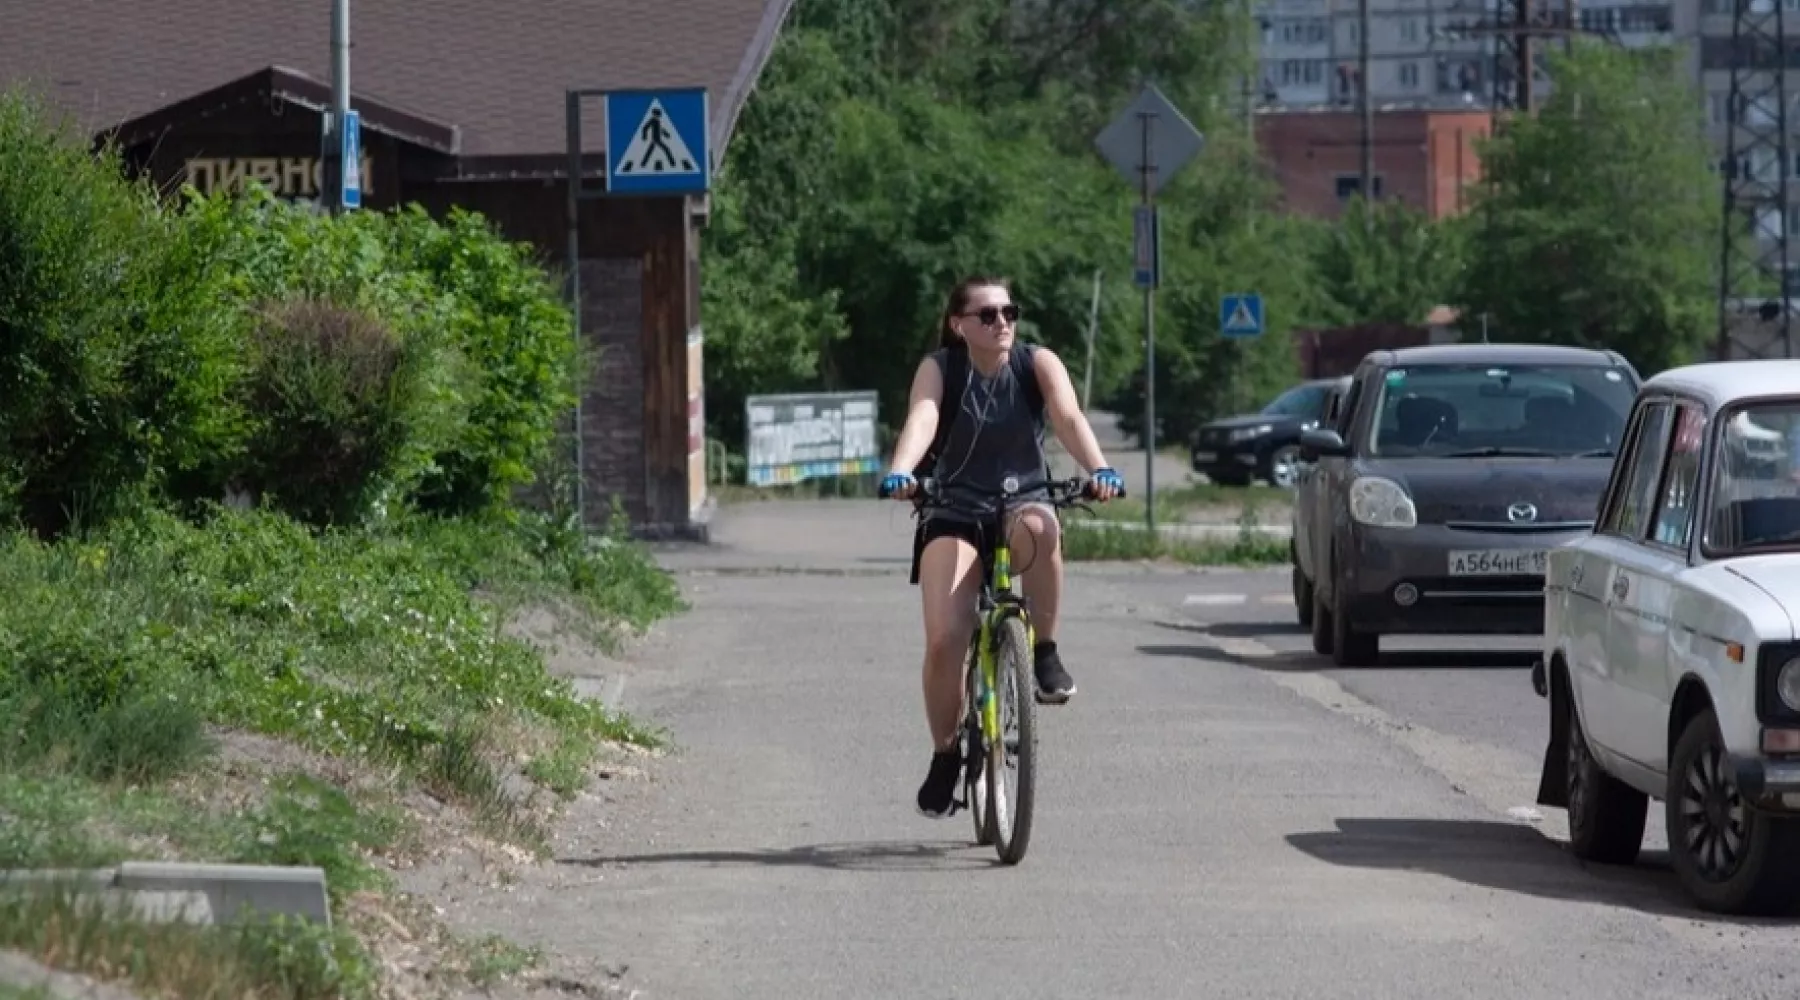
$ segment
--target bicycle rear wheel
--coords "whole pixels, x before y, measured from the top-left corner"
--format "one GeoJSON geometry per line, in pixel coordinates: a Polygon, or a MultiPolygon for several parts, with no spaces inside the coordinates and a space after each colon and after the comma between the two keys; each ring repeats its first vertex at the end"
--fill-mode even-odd
{"type": "Polygon", "coordinates": [[[994,843],[993,815],[988,803],[987,778],[987,749],[982,737],[979,695],[980,685],[978,647],[979,635],[979,630],[971,641],[965,661],[965,709],[962,735],[965,767],[964,794],[973,820],[976,843],[980,846],[988,846],[994,843]]]}
{"type": "Polygon", "coordinates": [[[1010,615],[1002,620],[996,634],[997,692],[1001,738],[988,747],[986,775],[989,821],[999,857],[1007,865],[1018,864],[1026,853],[1032,829],[1035,788],[1035,753],[1036,749],[1034,675],[1031,650],[1024,619],[1010,615]]]}

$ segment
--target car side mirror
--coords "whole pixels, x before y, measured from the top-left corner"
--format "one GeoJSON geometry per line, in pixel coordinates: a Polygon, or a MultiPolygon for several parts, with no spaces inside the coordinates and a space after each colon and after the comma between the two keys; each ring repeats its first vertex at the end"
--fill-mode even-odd
{"type": "Polygon", "coordinates": [[[1321,457],[1348,455],[1348,446],[1337,431],[1329,428],[1316,428],[1302,433],[1299,441],[1302,457],[1307,461],[1316,461],[1321,457]]]}

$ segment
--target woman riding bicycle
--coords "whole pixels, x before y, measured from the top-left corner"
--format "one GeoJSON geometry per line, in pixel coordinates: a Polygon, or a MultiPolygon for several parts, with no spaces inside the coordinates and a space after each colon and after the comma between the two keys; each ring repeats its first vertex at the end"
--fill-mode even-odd
{"type": "Polygon", "coordinates": [[[982,582],[978,556],[984,521],[1008,478],[1017,478],[1016,508],[1007,527],[1037,634],[1034,662],[1039,702],[1061,704],[1076,692],[1074,682],[1060,660],[1055,641],[1062,582],[1059,520],[1047,501],[1048,465],[1041,438],[1046,422],[1075,461],[1093,476],[1093,497],[1105,501],[1124,489],[1120,475],[1108,466],[1079,402],[1064,364],[1052,351],[1014,340],[1018,311],[1004,278],[970,278],[953,288],[940,323],[940,347],[918,365],[911,388],[908,412],[881,493],[904,500],[917,494],[914,471],[932,446],[942,420],[951,421],[930,473],[940,484],[942,502],[924,515],[915,540],[912,579],[921,589],[925,642],[922,673],[926,712],[933,742],[932,764],[916,798],[919,811],[936,819],[950,814],[961,766],[957,737],[964,687],[962,669],[976,618],[976,597],[982,582]],[[959,373],[953,385],[944,384],[949,372],[959,373]]]}

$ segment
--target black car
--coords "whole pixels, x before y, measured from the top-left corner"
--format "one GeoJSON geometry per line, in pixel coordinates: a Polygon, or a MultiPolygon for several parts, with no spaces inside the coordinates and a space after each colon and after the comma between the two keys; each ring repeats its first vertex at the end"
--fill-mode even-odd
{"type": "Polygon", "coordinates": [[[1373,663],[1383,634],[1535,634],[1543,629],[1543,587],[1547,551],[1591,531],[1641,378],[1616,352],[1527,344],[1448,344],[1373,352],[1363,360],[1333,422],[1302,435],[1307,461],[1317,461],[1296,495],[1293,583],[1299,620],[1312,628],[1314,649],[1347,666],[1373,663]]]}
{"type": "Polygon", "coordinates": [[[1295,483],[1300,434],[1318,424],[1330,388],[1347,382],[1348,378],[1312,380],[1288,388],[1255,414],[1220,418],[1201,427],[1195,434],[1191,446],[1191,468],[1219,484],[1245,486],[1255,477],[1282,488],[1291,488],[1295,483]]]}

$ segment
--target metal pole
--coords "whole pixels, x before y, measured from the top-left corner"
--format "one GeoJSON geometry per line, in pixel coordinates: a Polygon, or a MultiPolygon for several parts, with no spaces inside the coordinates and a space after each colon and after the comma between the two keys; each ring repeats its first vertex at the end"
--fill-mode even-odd
{"type": "Polygon", "coordinates": [[[1156,451],[1155,392],[1155,267],[1158,257],[1156,217],[1151,182],[1156,167],[1152,159],[1151,139],[1154,114],[1140,114],[1142,143],[1140,160],[1142,203],[1147,210],[1151,236],[1152,279],[1144,285],[1144,311],[1146,362],[1144,442],[1146,453],[1145,498],[1147,531],[1155,533],[1155,487],[1154,466],[1156,451]]]}
{"type": "Polygon", "coordinates": [[[327,191],[323,193],[326,206],[333,212],[341,212],[343,178],[346,167],[342,160],[344,123],[350,106],[349,11],[349,0],[334,0],[331,25],[332,43],[332,108],[330,126],[327,130],[327,191]]]}
{"type": "MultiPolygon", "coordinates": [[[[566,212],[566,277],[572,317],[572,329],[578,373],[582,372],[582,327],[581,288],[579,276],[579,218],[582,154],[581,119],[581,95],[571,90],[566,96],[566,122],[568,157],[566,168],[568,175],[566,212]]],[[[585,468],[583,434],[583,399],[586,387],[585,380],[578,374],[575,396],[573,437],[575,457],[575,507],[579,528],[585,532],[588,526],[585,514],[585,468]]]]}
{"type": "MultiPolygon", "coordinates": [[[[1371,42],[1370,0],[1358,0],[1358,85],[1361,123],[1361,165],[1360,190],[1366,208],[1372,208],[1375,197],[1373,187],[1374,172],[1373,157],[1373,116],[1370,81],[1371,42]]],[[[1366,222],[1372,226],[1372,218],[1365,216],[1366,222]]]]}
{"type": "Polygon", "coordinates": [[[1090,310],[1090,321],[1088,326],[1082,396],[1082,407],[1085,412],[1090,406],[1092,376],[1101,286],[1102,270],[1097,268],[1094,274],[1094,284],[1090,310]]]}

